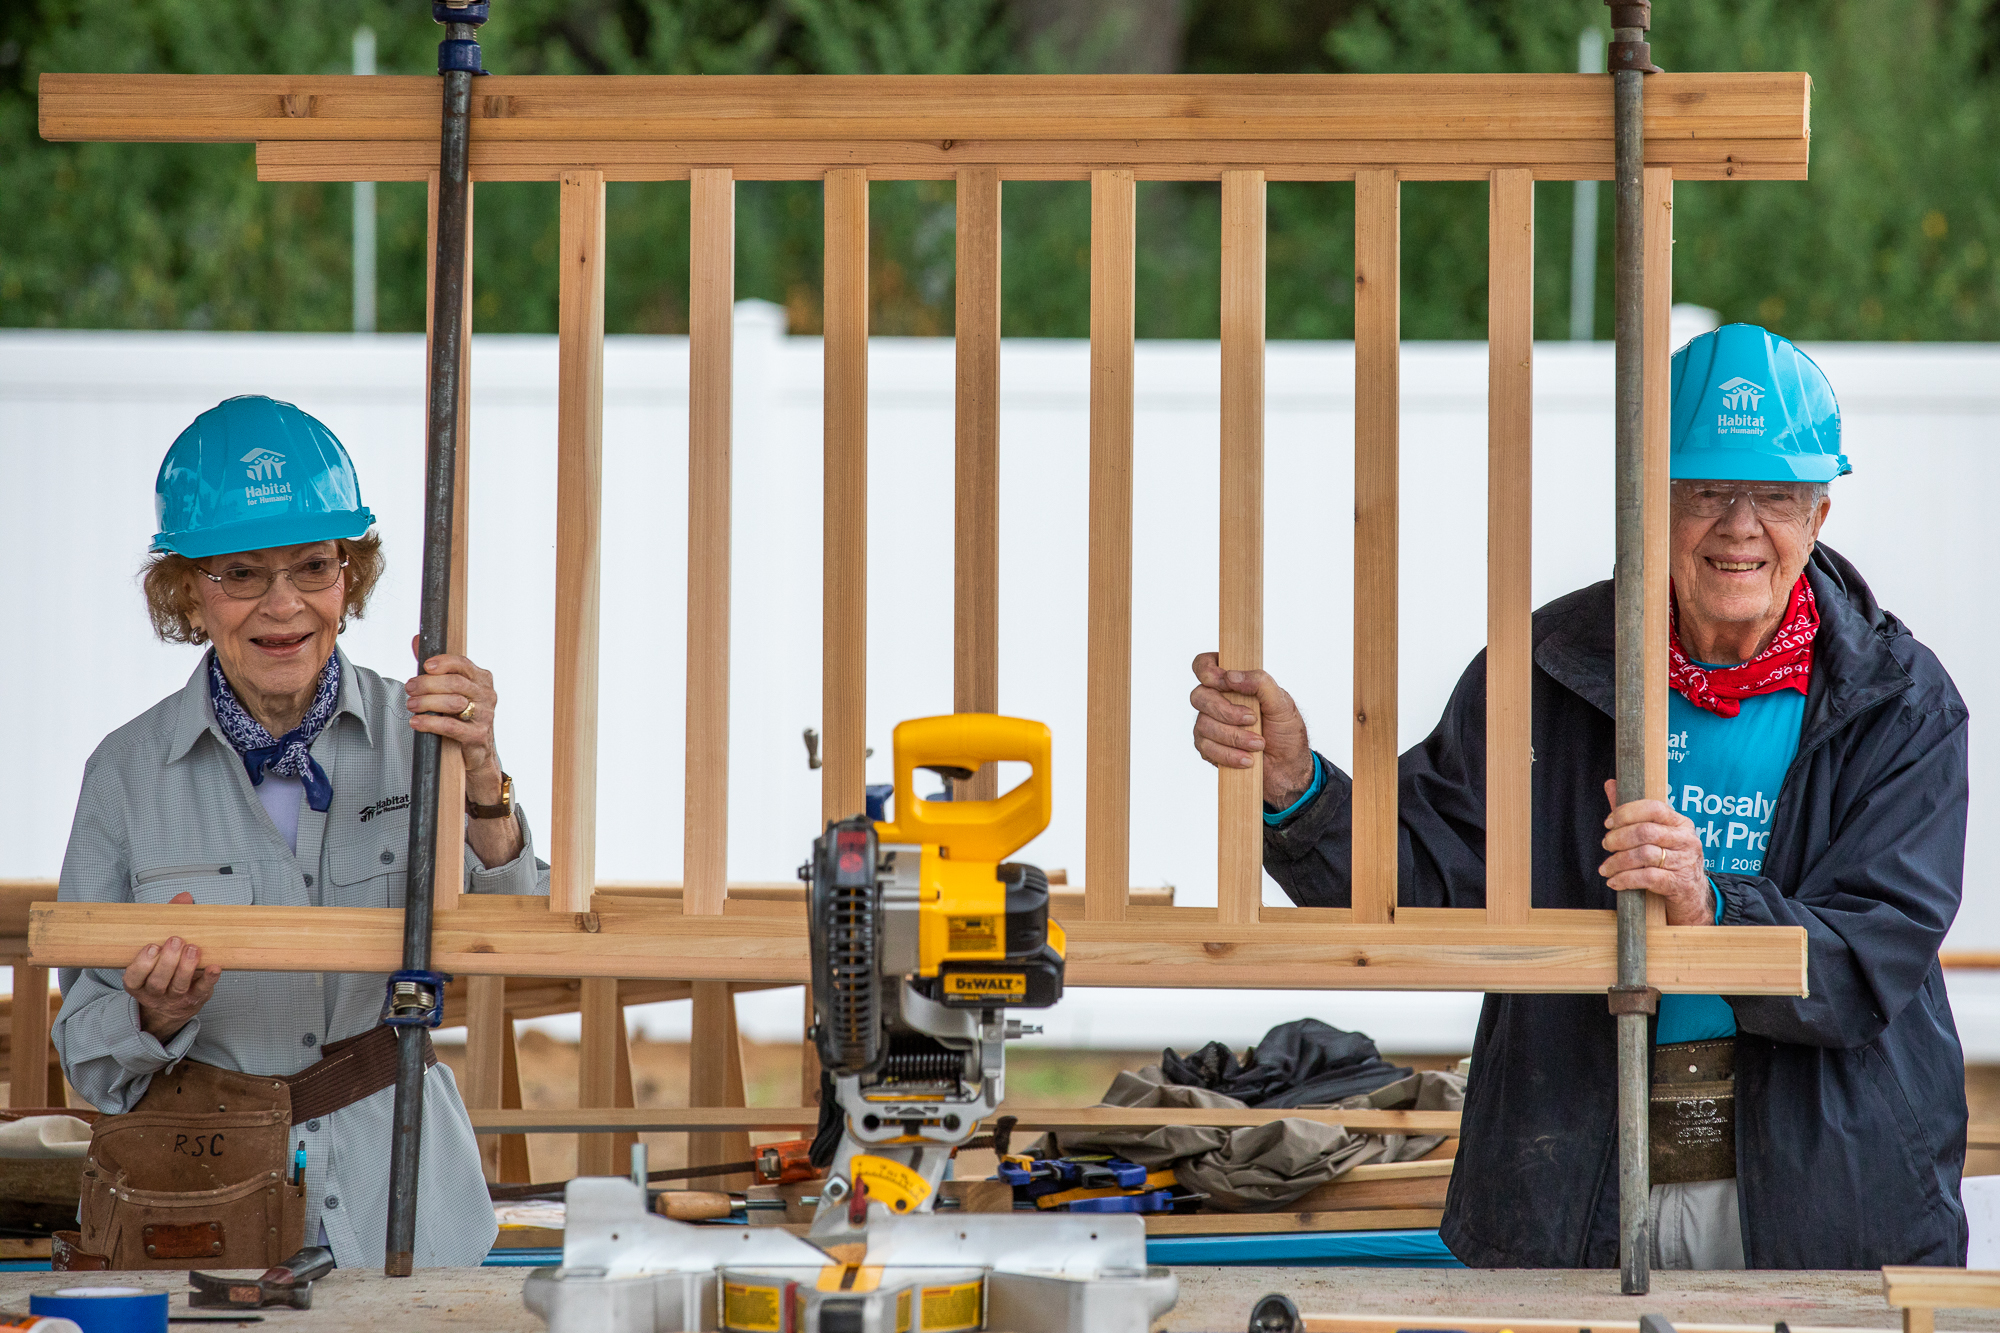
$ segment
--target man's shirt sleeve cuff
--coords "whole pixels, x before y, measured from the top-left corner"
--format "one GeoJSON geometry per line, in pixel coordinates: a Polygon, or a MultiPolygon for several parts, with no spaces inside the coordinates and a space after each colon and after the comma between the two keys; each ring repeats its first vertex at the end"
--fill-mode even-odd
{"type": "Polygon", "coordinates": [[[1265,810],[1263,817],[1267,826],[1274,827],[1283,825],[1305,808],[1323,791],[1325,784],[1325,770],[1316,750],[1313,754],[1313,777],[1307,788],[1296,801],[1280,811],[1265,810]]]}

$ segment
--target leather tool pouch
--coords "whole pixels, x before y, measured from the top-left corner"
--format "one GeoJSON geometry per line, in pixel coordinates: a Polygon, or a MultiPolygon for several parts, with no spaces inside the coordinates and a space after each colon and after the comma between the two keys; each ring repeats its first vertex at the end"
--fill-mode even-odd
{"type": "MultiPolygon", "coordinates": [[[[396,1071],[395,1030],[380,1026],[353,1038],[325,1045],[321,1060],[293,1076],[244,1075],[187,1059],[159,1074],[131,1113],[102,1117],[95,1125],[83,1181],[80,1233],[61,1233],[69,1269],[267,1268],[280,1263],[304,1244],[306,1190],[290,1183],[294,1122],[320,1118],[393,1085],[396,1071]]],[[[426,1068],[437,1059],[424,1032],[426,1068]]]]}
{"type": "Polygon", "coordinates": [[[290,1090],[283,1078],[240,1074],[189,1060],[157,1076],[133,1112],[102,1118],[95,1127],[84,1176],[79,1251],[103,1257],[111,1269],[264,1268],[279,1263],[303,1244],[305,1189],[289,1183],[290,1090]]]}
{"type": "Polygon", "coordinates": [[[1654,1051],[1649,1104],[1651,1180],[1652,1184],[1684,1184],[1736,1177],[1734,1037],[1657,1046],[1654,1051]]]}

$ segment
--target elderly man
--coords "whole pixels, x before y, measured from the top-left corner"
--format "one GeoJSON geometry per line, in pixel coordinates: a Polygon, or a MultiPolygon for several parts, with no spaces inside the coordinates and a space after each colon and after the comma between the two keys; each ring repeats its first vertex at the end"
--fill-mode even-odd
{"type": "MultiPolygon", "coordinates": [[[[1667,996],[1657,1014],[1654,1080],[1734,1084],[1707,1109],[1655,1099],[1653,1265],[1664,1268],[1871,1268],[1885,1264],[1964,1264],[1968,1237],[1958,1189],[1966,1142],[1963,1061],[1936,953],[1960,901],[1967,804],[1967,711],[1944,667],[1872,594],[1854,566],[1816,541],[1830,508],[1826,483],[1847,472],[1834,396],[1819,368],[1782,337],[1734,324],[1693,340],[1672,362],[1670,800],[1614,803],[1613,585],[1601,582],[1554,601],[1534,615],[1534,893],[1537,907],[1609,909],[1620,890],[1659,894],[1673,925],[1801,925],[1808,934],[1810,996],[1667,996]]],[[[1614,1025],[1600,996],[1489,995],[1484,1003],[1442,1237],[1469,1266],[1616,1266],[1618,1259],[1614,1025]]],[[[1294,699],[1264,672],[1226,672],[1207,654],[1195,660],[1196,748],[1217,767],[1244,767],[1263,751],[1267,868],[1298,904],[1348,905],[1350,780],[1311,749],[1294,699]],[[1224,691],[1256,695],[1264,723],[1257,735],[1224,691]]],[[[1399,896],[1404,905],[1474,907],[1484,904],[1484,656],[1465,671],[1435,732],[1400,760],[1399,896]]]]}
{"type": "MultiPolygon", "coordinates": [[[[462,656],[436,656],[409,682],[392,681],[348,660],[337,638],[362,613],[382,568],[381,544],[346,450],[323,424],[287,402],[240,396],[202,414],[170,447],[155,484],[160,527],[142,580],[154,629],[166,641],[209,646],[185,686],[110,735],[89,759],[59,885],[61,901],[401,908],[405,896],[413,733],[425,730],[459,742],[466,767],[466,891],[546,895],[549,882],[495,747],[493,677],[462,656]]],[[[329,1246],[342,1267],[383,1263],[395,1054],[392,1030],[377,1025],[386,978],[342,972],[229,972],[204,964],[198,925],[144,948],[124,971],[66,970],[55,1038],[71,1085],[112,1116],[98,1123],[76,1248],[113,1266],[250,1267],[277,1262],[307,1237],[329,1246]],[[155,1254],[191,1227],[203,1245],[155,1254]]],[[[426,1074],[416,1259],[421,1266],[479,1264],[497,1233],[474,1136],[448,1067],[426,1074]]],[[[323,961],[342,967],[341,939],[329,933],[323,961]]]]}

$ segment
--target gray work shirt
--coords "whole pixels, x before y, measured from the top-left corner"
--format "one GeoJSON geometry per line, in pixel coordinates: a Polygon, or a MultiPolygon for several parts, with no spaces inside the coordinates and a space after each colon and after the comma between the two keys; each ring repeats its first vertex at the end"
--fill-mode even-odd
{"type": "MultiPolygon", "coordinates": [[[[329,810],[300,809],[296,854],[260,802],[241,761],[213,720],[205,656],[185,687],[108,736],[88,761],[60,880],[60,901],[165,903],[183,891],[204,904],[401,908],[404,903],[413,730],[400,684],[353,664],[343,654],[337,711],[311,748],[334,789],[329,810]]],[[[324,1044],[361,1034],[378,1022],[387,978],[381,974],[225,971],[209,1003],[166,1044],[140,1030],[139,1012],[116,969],[62,969],[63,1004],[52,1034],[71,1085],[101,1111],[125,1112],[141,1099],[155,1074],[185,1057],[246,1074],[293,1074],[316,1062],[324,1044]]],[[[340,1267],[381,1266],[385,1255],[393,1087],[320,1119],[293,1126],[307,1153],[307,1238],[325,1233],[340,1267]]],[[[450,1070],[440,1062],[426,1076],[415,1258],[417,1266],[470,1266],[483,1262],[497,1233],[473,1132],[450,1070]]],[[[513,862],[487,869],[468,846],[465,888],[472,893],[547,894],[549,868],[536,859],[524,815],[516,805],[525,847],[513,862]]],[[[340,965],[340,940],[327,939],[326,963],[340,965]]]]}

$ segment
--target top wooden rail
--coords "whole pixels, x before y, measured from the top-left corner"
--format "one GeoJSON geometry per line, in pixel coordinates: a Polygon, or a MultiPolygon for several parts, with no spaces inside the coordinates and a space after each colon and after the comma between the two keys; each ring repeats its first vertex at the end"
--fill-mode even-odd
{"type": "MultiPolygon", "coordinates": [[[[822,179],[830,169],[864,168],[871,179],[947,179],[968,168],[993,167],[1002,179],[1086,179],[1093,169],[1124,168],[1145,179],[1218,179],[1228,168],[1255,165],[1271,180],[1350,180],[1360,168],[1393,167],[1402,179],[1486,179],[1495,168],[1522,168],[1545,180],[1612,178],[1611,77],[1570,74],[963,76],[493,76],[479,80],[472,103],[471,168],[475,180],[556,180],[563,171],[601,170],[607,180],[686,179],[692,168],[729,165],[736,179],[822,179]]],[[[256,143],[263,179],[424,179],[437,167],[438,83],[428,76],[225,76],[46,74],[40,80],[40,132],[50,140],[256,143]]],[[[1809,144],[1809,76],[1783,73],[1661,73],[1646,84],[1646,161],[1684,179],[1805,179],[1809,144]]]]}

